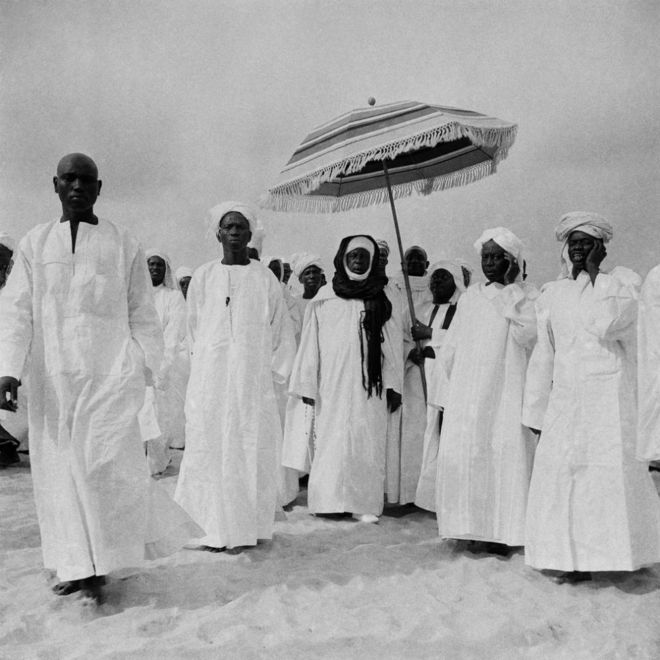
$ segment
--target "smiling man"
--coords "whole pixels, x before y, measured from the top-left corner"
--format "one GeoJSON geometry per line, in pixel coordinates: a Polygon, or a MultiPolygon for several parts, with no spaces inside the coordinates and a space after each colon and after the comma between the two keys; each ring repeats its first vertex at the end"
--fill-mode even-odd
{"type": "Polygon", "coordinates": [[[280,284],[264,264],[248,257],[248,244],[257,221],[253,210],[245,204],[228,202],[211,209],[211,231],[221,244],[223,256],[202,266],[195,271],[188,290],[188,341],[191,352],[191,369],[186,400],[186,445],[175,498],[207,533],[199,540],[205,550],[218,551],[256,545],[258,540],[272,538],[278,491],[278,447],[281,443],[281,428],[273,382],[285,383],[295,355],[295,341],[280,284]]]}
{"type": "MultiPolygon", "coordinates": [[[[137,417],[144,398],[147,372],[156,372],[162,355],[162,333],[154,305],[143,250],[124,228],[94,215],[94,205],[101,189],[96,164],[86,155],[74,153],[61,158],[52,184],[63,208],[60,219],[37,226],[22,239],[15,255],[15,265],[3,294],[3,311],[0,317],[0,407],[14,411],[21,379],[28,388],[31,462],[35,497],[45,566],[55,571],[60,581],[53,589],[59,596],[78,591],[98,601],[106,573],[120,568],[140,565],[154,538],[147,538],[151,484],[140,439],[137,417]]],[[[181,511],[170,501],[172,511],[181,511]]]]}

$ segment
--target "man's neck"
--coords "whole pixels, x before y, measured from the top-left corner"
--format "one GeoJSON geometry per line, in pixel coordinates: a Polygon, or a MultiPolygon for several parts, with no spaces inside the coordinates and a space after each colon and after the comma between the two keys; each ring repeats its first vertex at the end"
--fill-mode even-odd
{"type": "Polygon", "coordinates": [[[223,257],[221,263],[225,265],[249,265],[250,261],[247,250],[243,250],[238,252],[223,251],[223,257]]]}

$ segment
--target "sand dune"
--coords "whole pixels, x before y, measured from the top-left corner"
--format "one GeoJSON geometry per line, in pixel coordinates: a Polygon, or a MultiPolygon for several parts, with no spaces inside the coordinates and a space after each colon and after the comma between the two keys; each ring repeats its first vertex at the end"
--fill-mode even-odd
{"type": "MultiPolygon", "coordinates": [[[[439,540],[432,514],[385,515],[377,526],[309,516],[302,496],[284,521],[276,523],[276,538],[240,555],[210,554],[192,548],[109,580],[106,602],[98,608],[87,607],[77,596],[55,597],[47,588],[52,579],[43,571],[28,467],[0,470],[0,658],[110,658],[369,658],[660,658],[660,570],[656,567],[631,574],[599,574],[593,582],[574,586],[554,584],[547,576],[524,567],[522,552],[507,559],[467,552],[461,544],[439,540]]],[[[175,486],[175,473],[161,480],[171,492],[175,486]]]]}

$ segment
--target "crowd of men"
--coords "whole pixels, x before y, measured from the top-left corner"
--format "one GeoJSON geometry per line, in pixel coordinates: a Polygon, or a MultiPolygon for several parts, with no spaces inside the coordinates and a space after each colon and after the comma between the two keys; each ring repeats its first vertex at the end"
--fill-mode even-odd
{"type": "Polygon", "coordinates": [[[327,280],[319,255],[298,252],[290,261],[259,255],[257,216],[249,205],[228,201],[210,210],[210,234],[220,243],[222,256],[196,269],[173,269],[169,257],[159,249],[144,251],[124,228],[93,214],[101,183],[95,163],[84,154],[70,154],[61,159],[53,183],[62,205],[62,217],[34,228],[16,246],[6,233],[0,239],[0,408],[0,463],[15,464],[18,439],[6,428],[28,402],[30,457],[45,566],[57,574],[56,594],[80,592],[98,602],[108,572],[172,552],[191,542],[211,552],[238,552],[272,536],[276,521],[307,478],[307,505],[312,515],[348,515],[362,523],[377,523],[385,505],[414,505],[435,512],[441,537],[466,541],[466,549],[505,555],[522,545],[529,566],[557,571],[557,581],[581,582],[597,571],[631,571],[660,561],[660,501],[647,466],[660,455],[660,266],[644,282],[631,269],[602,267],[613,228],[600,214],[582,212],[566,213],[556,228],[563,266],[560,277],[538,289],[525,281],[524,245],[504,226],[486,230],[475,243],[485,281],[472,283],[467,263],[450,259],[430,264],[425,249],[415,245],[405,252],[403,274],[387,276],[387,243],[362,234],[342,238],[327,280]],[[173,501],[156,480],[180,450],[184,450],[173,501]]]}

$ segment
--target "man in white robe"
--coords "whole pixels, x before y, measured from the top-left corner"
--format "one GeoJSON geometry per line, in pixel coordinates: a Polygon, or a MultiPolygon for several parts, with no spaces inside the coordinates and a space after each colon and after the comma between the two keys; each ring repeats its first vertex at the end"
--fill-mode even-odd
{"type": "Polygon", "coordinates": [[[616,268],[607,274],[599,267],[606,254],[605,243],[612,238],[612,228],[605,218],[594,213],[577,212],[563,215],[555,234],[562,243],[563,272],[559,280],[546,284],[537,302],[538,339],[528,370],[522,423],[541,433],[530,486],[527,518],[525,562],[536,568],[562,571],[559,581],[574,582],[589,578],[592,571],[630,571],[660,560],[660,501],[645,464],[636,460],[636,357],[635,352],[637,305],[640,277],[626,268],[616,268]]]}
{"type": "Polygon", "coordinates": [[[186,337],[186,310],[185,301],[173,278],[169,257],[163,252],[156,249],[150,249],[145,253],[151,279],[155,305],[163,332],[164,342],[164,353],[158,373],[154,377],[154,384],[148,388],[140,418],[150,469],[152,475],[160,474],[166,469],[171,459],[169,447],[184,447],[184,406],[188,372],[187,365],[188,361],[186,337]],[[152,425],[145,420],[155,415],[156,423],[152,425]]]}
{"type": "Polygon", "coordinates": [[[175,498],[207,533],[199,540],[204,548],[213,551],[256,545],[258,539],[271,539],[278,498],[278,447],[281,443],[281,428],[273,381],[286,382],[295,354],[295,343],[280,284],[263,264],[248,257],[247,247],[256,218],[251,208],[238,202],[227,202],[211,209],[212,232],[222,244],[223,256],[195,270],[188,292],[188,339],[191,352],[191,370],[186,401],[186,443],[175,498]]]}
{"type": "Polygon", "coordinates": [[[441,400],[448,383],[441,361],[436,359],[439,355],[446,335],[455,315],[459,298],[465,291],[463,272],[460,263],[445,260],[435,263],[430,269],[430,280],[429,287],[433,296],[433,306],[419,319],[424,325],[418,326],[416,332],[423,345],[422,355],[424,360],[428,392],[428,401],[422,461],[415,497],[415,505],[430,511],[435,511],[436,503],[436,494],[437,460],[443,414],[441,400]]]}
{"type": "Polygon", "coordinates": [[[60,160],[53,183],[62,205],[62,218],[36,227],[23,238],[17,250],[12,275],[0,299],[0,401],[5,409],[14,410],[20,379],[28,389],[32,476],[45,567],[55,571],[61,582],[53,588],[59,596],[78,591],[98,601],[105,575],[119,568],[137,566],[155,549],[155,544],[180,531],[187,536],[196,528],[149,476],[136,418],[144,400],[145,378],[157,372],[162,353],[162,334],[154,306],[143,250],[124,228],[94,215],[93,207],[102,186],[94,161],[82,154],[70,154],[60,160]],[[165,504],[156,517],[152,518],[153,495],[165,504]]]}
{"type": "MultiPolygon", "coordinates": [[[[416,343],[411,332],[413,324],[407,300],[403,276],[399,275],[395,281],[402,304],[402,323],[404,359],[405,367],[399,438],[388,449],[388,487],[387,498],[390,503],[408,504],[414,502],[417,485],[421,471],[427,404],[425,399],[420,366],[424,361],[417,357],[416,343]]],[[[426,251],[419,246],[411,246],[404,254],[411,290],[416,321],[427,318],[433,307],[433,298],[429,288],[429,276],[427,272],[429,263],[426,251]]],[[[390,435],[390,442],[395,438],[390,435]]]]}
{"type": "MultiPolygon", "coordinates": [[[[21,436],[26,436],[27,426],[25,412],[25,406],[22,401],[16,412],[0,411],[0,432],[0,468],[20,463],[20,457],[17,450],[20,445],[21,436]]],[[[0,231],[0,290],[4,287],[13,265],[13,253],[15,249],[15,242],[7,232],[0,231]]]]}
{"type": "Polygon", "coordinates": [[[499,227],[485,231],[475,244],[487,282],[474,284],[460,298],[455,316],[438,357],[450,382],[440,403],[444,412],[438,459],[436,490],[436,511],[440,536],[447,538],[472,540],[477,547],[499,554],[508,554],[508,546],[521,546],[524,542],[526,501],[535,443],[534,435],[521,424],[522,401],[529,349],[535,341],[536,323],[533,304],[521,284],[522,243],[507,228],[499,227]]]}
{"type": "Polygon", "coordinates": [[[322,288],[309,304],[300,345],[290,383],[290,392],[315,408],[315,448],[308,486],[308,505],[311,513],[323,514],[348,512],[362,522],[377,522],[383,508],[387,411],[399,406],[402,381],[401,353],[391,342],[391,304],[383,290],[386,278],[379,274],[376,242],[369,236],[354,236],[343,239],[334,261],[335,271],[332,286],[322,288]]]}
{"type": "MultiPolygon", "coordinates": [[[[286,407],[282,461],[284,465],[296,465],[296,473],[309,473],[313,453],[314,431],[314,407],[304,404],[301,398],[296,396],[289,396],[286,407]]],[[[322,285],[323,279],[323,265],[319,255],[308,253],[298,253],[291,256],[291,262],[294,275],[303,287],[302,293],[294,299],[298,307],[300,318],[304,320],[306,316],[306,310],[311,300],[315,297],[322,285]]],[[[298,346],[300,339],[300,332],[296,338],[298,346]]]]}

